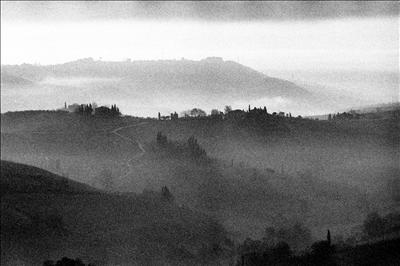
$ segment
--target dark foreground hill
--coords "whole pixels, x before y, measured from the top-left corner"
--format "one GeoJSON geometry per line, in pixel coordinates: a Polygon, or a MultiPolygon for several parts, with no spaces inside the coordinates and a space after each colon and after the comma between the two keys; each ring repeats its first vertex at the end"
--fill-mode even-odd
{"type": "Polygon", "coordinates": [[[222,263],[232,247],[223,228],[217,223],[208,217],[178,206],[169,198],[155,192],[144,195],[126,194],[108,194],[37,168],[5,161],[1,161],[1,184],[2,188],[1,203],[1,265],[39,265],[47,259],[55,260],[65,256],[73,258],[77,257],[97,265],[177,265],[222,263]]]}
{"type": "Polygon", "coordinates": [[[53,174],[40,168],[15,163],[6,161],[1,161],[1,178],[0,182],[1,186],[1,194],[20,193],[52,193],[69,194],[92,193],[101,193],[101,192],[85,184],[77,182],[61,176],[53,174]]]}

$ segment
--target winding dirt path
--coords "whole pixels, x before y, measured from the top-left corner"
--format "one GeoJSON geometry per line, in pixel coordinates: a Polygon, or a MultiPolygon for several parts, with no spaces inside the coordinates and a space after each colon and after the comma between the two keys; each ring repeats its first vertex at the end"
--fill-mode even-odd
{"type": "Polygon", "coordinates": [[[140,122],[132,125],[125,126],[117,128],[111,131],[111,133],[129,142],[136,144],[140,150],[140,153],[132,157],[131,158],[128,162],[128,165],[129,169],[126,174],[121,177],[121,178],[125,178],[127,176],[132,173],[133,169],[132,170],[133,161],[143,157],[146,152],[142,143],[140,143],[137,139],[133,139],[123,135],[118,132],[124,129],[138,126],[143,125],[149,123],[147,122],[140,122]]]}

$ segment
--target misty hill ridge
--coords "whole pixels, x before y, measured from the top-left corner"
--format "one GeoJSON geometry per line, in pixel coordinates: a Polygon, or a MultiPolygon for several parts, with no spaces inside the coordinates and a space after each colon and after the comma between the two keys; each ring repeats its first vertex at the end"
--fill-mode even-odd
{"type": "Polygon", "coordinates": [[[61,77],[66,78],[83,77],[119,79],[128,82],[133,86],[150,91],[154,90],[166,92],[183,91],[187,93],[191,91],[204,93],[221,94],[229,93],[233,96],[243,95],[243,90],[246,89],[246,96],[272,96],[301,97],[310,96],[309,92],[293,83],[285,80],[270,77],[262,73],[233,61],[225,61],[221,58],[213,57],[197,61],[184,59],[180,60],[129,61],[112,62],[108,61],[96,61],[90,58],[73,61],[62,64],[45,66],[24,64],[20,65],[2,65],[2,73],[31,80],[41,81],[48,77],[61,77]]]}

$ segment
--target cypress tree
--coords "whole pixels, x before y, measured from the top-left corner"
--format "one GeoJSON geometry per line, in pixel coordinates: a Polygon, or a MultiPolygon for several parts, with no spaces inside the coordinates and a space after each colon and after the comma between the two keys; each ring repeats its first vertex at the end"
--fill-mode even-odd
{"type": "Polygon", "coordinates": [[[330,231],[328,228],[327,235],[327,240],[329,247],[331,244],[331,236],[330,231]]]}

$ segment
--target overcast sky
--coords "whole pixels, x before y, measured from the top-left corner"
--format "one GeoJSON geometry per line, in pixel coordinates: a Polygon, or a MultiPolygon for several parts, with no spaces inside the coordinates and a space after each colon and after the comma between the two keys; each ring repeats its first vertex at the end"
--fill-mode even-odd
{"type": "Polygon", "coordinates": [[[276,69],[295,69],[314,70],[319,69],[378,70],[397,71],[399,62],[399,11],[397,2],[199,2],[23,2],[1,2],[1,64],[35,63],[46,64],[60,63],[86,57],[105,60],[144,59],[199,59],[209,56],[219,56],[251,66],[259,70],[276,69]]]}

